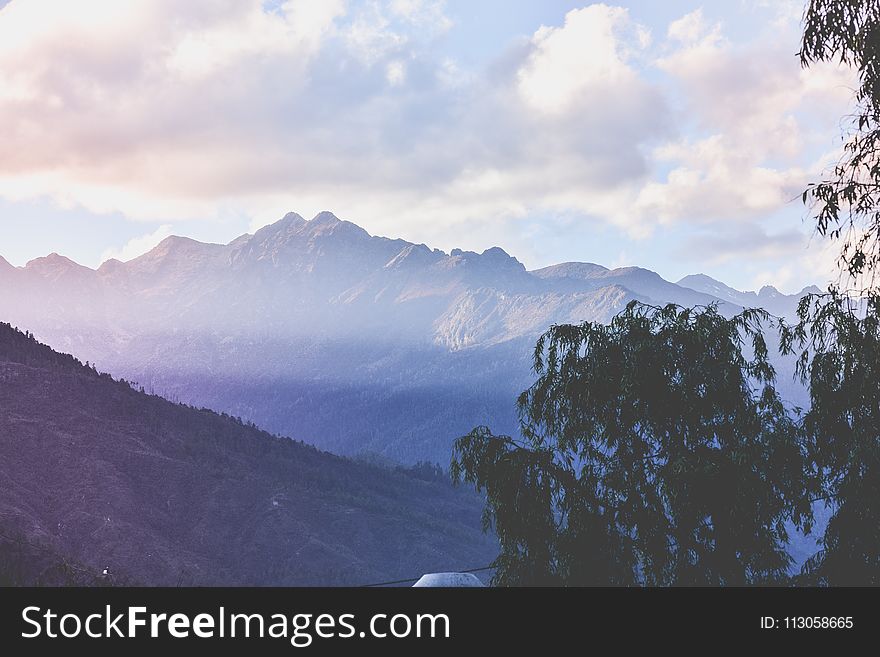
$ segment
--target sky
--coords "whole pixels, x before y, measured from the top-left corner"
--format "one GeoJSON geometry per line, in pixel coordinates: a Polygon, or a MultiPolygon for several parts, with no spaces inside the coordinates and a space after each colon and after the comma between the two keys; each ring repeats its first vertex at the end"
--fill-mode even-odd
{"type": "Polygon", "coordinates": [[[325,209],[372,232],[450,250],[502,247],[531,269],[568,260],[647,267],[672,280],[700,271],[746,291],[769,283],[788,293],[833,279],[834,247],[816,234],[799,194],[840,156],[842,119],[851,109],[853,73],[830,64],[801,69],[797,57],[803,3],[789,0],[641,1],[600,4],[554,0],[86,0],[0,0],[0,254],[16,266],[55,251],[93,268],[108,258],[132,259],[172,234],[224,243],[295,211],[308,218],[325,209]]]}

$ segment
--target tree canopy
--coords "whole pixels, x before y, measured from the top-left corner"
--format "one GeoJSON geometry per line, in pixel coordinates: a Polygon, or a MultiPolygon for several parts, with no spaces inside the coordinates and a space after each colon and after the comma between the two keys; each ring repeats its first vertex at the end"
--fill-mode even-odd
{"type": "Polygon", "coordinates": [[[841,241],[841,266],[851,276],[861,276],[873,271],[880,263],[880,144],[880,0],[810,0],[805,13],[800,59],[803,67],[821,61],[836,61],[854,68],[858,75],[858,86],[854,93],[855,109],[849,126],[844,135],[843,154],[826,179],[809,186],[803,193],[803,200],[812,206],[818,232],[841,241]]]}
{"type": "Polygon", "coordinates": [[[499,584],[736,584],[790,581],[786,520],[807,532],[812,528],[811,504],[822,500],[832,511],[817,554],[807,560],[796,583],[835,585],[880,585],[880,318],[880,294],[875,277],[880,266],[880,0],[810,0],[805,15],[800,62],[840,61],[859,73],[852,123],[845,129],[843,155],[824,180],[806,187],[802,199],[811,207],[819,234],[839,241],[841,275],[857,285],[803,298],[794,325],[779,324],[781,354],[797,357],[796,374],[809,387],[810,407],[802,415],[785,408],[777,392],[762,328],[770,317],[762,310],[748,310],[728,319],[714,306],[689,309],[672,305],[661,308],[632,303],[607,326],[595,323],[551,327],[537,342],[533,361],[538,380],[518,399],[522,439],[496,435],[482,426],[456,441],[452,474],[486,492],[485,526],[493,526],[502,542],[495,581],[499,584]]]}
{"type": "Polygon", "coordinates": [[[800,59],[804,67],[819,61],[837,61],[856,69],[859,84],[854,93],[855,110],[844,136],[843,156],[825,180],[809,186],[802,196],[813,209],[818,232],[841,241],[840,263],[843,277],[851,279],[842,291],[833,286],[826,295],[813,295],[801,301],[797,324],[782,331],[782,352],[799,355],[797,374],[809,385],[811,405],[801,425],[812,459],[822,478],[823,498],[833,511],[817,554],[805,564],[804,573],[809,583],[872,585],[880,583],[880,390],[877,385],[880,362],[880,295],[876,277],[880,261],[880,0],[811,0],[806,10],[800,59]]]}
{"type": "Polygon", "coordinates": [[[495,528],[503,545],[495,578],[498,584],[698,584],[711,585],[783,581],[790,566],[785,521],[793,517],[801,526],[810,527],[809,489],[811,482],[797,428],[773,387],[774,375],[760,326],[769,317],[762,311],[747,310],[728,320],[715,308],[652,307],[633,302],[607,326],[597,323],[554,326],[538,340],[533,360],[538,379],[519,399],[522,440],[494,435],[482,426],[457,441],[452,471],[456,477],[473,483],[488,495],[484,523],[495,528]]]}
{"type": "Polygon", "coordinates": [[[799,355],[796,372],[809,387],[811,404],[803,419],[801,428],[811,460],[821,479],[822,498],[833,510],[823,537],[820,551],[803,565],[804,582],[813,584],[856,585],[880,584],[880,387],[876,384],[880,376],[880,298],[871,295],[866,302],[850,298],[833,289],[828,295],[804,297],[799,308],[800,321],[796,325],[783,328],[781,348],[784,353],[799,355]]]}

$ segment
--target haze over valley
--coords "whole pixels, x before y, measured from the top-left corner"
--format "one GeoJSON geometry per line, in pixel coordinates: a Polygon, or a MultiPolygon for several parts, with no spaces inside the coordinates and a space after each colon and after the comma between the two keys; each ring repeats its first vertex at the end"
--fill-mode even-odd
{"type": "MultiPolygon", "coordinates": [[[[672,283],[653,272],[635,267],[609,269],[599,264],[568,262],[529,272],[514,256],[494,247],[481,253],[453,250],[449,253],[399,239],[372,236],[355,224],[323,211],[309,221],[292,212],[273,224],[223,245],[170,236],[149,252],[128,262],[109,260],[95,271],[55,253],[17,268],[0,260],[0,316],[55,348],[170,399],[229,413],[277,434],[293,437],[342,455],[363,456],[390,463],[429,461],[448,467],[452,441],[480,423],[511,432],[516,430],[515,398],[531,381],[531,353],[536,337],[553,323],[606,322],[633,300],[656,304],[705,305],[716,302],[726,314],[747,306],[762,306],[775,315],[792,317],[800,295],[783,295],[768,285],[756,293],[742,293],[700,274],[672,283]]],[[[786,364],[781,362],[780,379],[793,401],[803,401],[786,364]]]]}

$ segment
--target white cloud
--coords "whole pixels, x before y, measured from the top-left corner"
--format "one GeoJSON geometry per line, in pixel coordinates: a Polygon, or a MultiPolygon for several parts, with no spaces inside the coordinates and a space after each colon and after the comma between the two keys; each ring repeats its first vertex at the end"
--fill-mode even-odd
{"type": "Polygon", "coordinates": [[[116,259],[125,262],[135,258],[146,253],[155,247],[163,240],[173,234],[173,225],[166,224],[159,227],[151,233],[134,238],[130,240],[120,248],[112,248],[105,251],[102,255],[101,262],[105,262],[110,259],[116,259]]]}
{"type": "Polygon", "coordinates": [[[388,63],[386,67],[386,78],[390,86],[398,86],[404,83],[406,76],[406,66],[404,62],[397,60],[388,63]]]}
{"type": "Polygon", "coordinates": [[[835,133],[838,119],[847,109],[851,95],[851,72],[838,67],[820,65],[803,70],[787,44],[797,42],[797,33],[790,27],[774,43],[760,39],[745,45],[735,45],[725,38],[720,23],[709,24],[700,9],[670,23],[665,53],[655,63],[682,93],[681,126],[687,130],[680,138],[654,149],[654,159],[667,173],[646,183],[634,203],[638,216],[653,217],[663,223],[690,222],[702,223],[723,220],[748,221],[771,214],[798,196],[809,180],[821,174],[814,153],[817,147],[827,151],[828,136],[835,133]]]}
{"type": "Polygon", "coordinates": [[[702,7],[670,23],[667,32],[667,37],[671,40],[690,45],[696,44],[702,41],[705,45],[710,45],[721,40],[721,26],[718,22],[711,26],[707,26],[702,7]]]}
{"type": "Polygon", "coordinates": [[[360,12],[352,23],[344,32],[345,39],[349,50],[363,62],[368,65],[372,65],[384,58],[395,53],[404,47],[407,41],[406,37],[392,29],[390,20],[381,10],[379,4],[374,2],[367,5],[367,9],[360,12]]]}
{"type": "Polygon", "coordinates": [[[685,140],[665,145],[656,151],[657,160],[671,162],[673,166],[664,180],[647,182],[639,193],[635,203],[640,215],[654,217],[661,223],[674,223],[684,221],[700,223],[722,220],[747,220],[773,212],[797,196],[808,182],[810,176],[798,166],[779,169],[762,165],[753,151],[737,142],[731,143],[731,135],[718,134],[694,141],[685,140]]]}
{"type": "Polygon", "coordinates": [[[627,64],[633,44],[643,48],[647,40],[647,28],[631,24],[628,9],[597,4],[566,13],[563,27],[541,27],[532,38],[533,49],[526,63],[518,72],[519,91],[528,104],[546,113],[562,113],[583,102],[595,101],[599,94],[614,85],[630,85],[637,81],[637,73],[627,64]]]}
{"type": "Polygon", "coordinates": [[[782,291],[788,293],[795,293],[802,289],[806,273],[806,279],[824,290],[829,284],[842,282],[838,265],[839,251],[839,244],[833,241],[815,239],[805,240],[790,250],[783,262],[758,271],[752,278],[753,285],[757,288],[769,282],[782,291]]]}
{"type": "Polygon", "coordinates": [[[422,28],[428,28],[437,33],[445,32],[453,27],[453,22],[446,13],[445,1],[441,0],[391,0],[389,7],[390,14],[422,28]]]}
{"type": "Polygon", "coordinates": [[[167,63],[170,71],[178,72],[185,78],[201,78],[215,74],[241,61],[256,57],[281,56],[288,67],[304,66],[319,48],[325,33],[332,28],[334,19],[341,15],[343,6],[339,0],[329,0],[318,3],[310,3],[301,0],[283,2],[277,11],[269,13],[255,7],[236,16],[237,21],[225,20],[203,24],[200,29],[186,32],[172,46],[167,63]]]}
{"type": "Polygon", "coordinates": [[[488,235],[528,216],[564,216],[613,224],[634,238],[644,238],[667,226],[750,223],[782,208],[817,170],[820,154],[829,153],[851,93],[848,74],[829,66],[801,70],[795,56],[798,28],[789,21],[773,35],[732,44],[722,25],[700,9],[652,32],[626,9],[598,3],[568,12],[561,25],[543,26],[482,69],[472,69],[439,46],[440,36],[455,28],[442,3],[428,0],[290,1],[266,6],[262,0],[81,0],[13,0],[0,14],[0,196],[16,200],[48,195],[58,202],[155,222],[214,217],[223,210],[253,216],[255,227],[293,209],[304,215],[329,208],[378,232],[451,246],[462,233],[488,235]]]}
{"type": "Polygon", "coordinates": [[[0,188],[19,195],[25,190],[69,198],[95,210],[117,209],[131,216],[155,219],[154,211],[163,205],[171,216],[201,208],[194,198],[223,195],[224,187],[234,191],[230,178],[247,179],[251,161],[280,126],[284,105],[308,83],[307,69],[343,7],[339,2],[287,1],[269,13],[259,0],[195,0],[185,3],[157,0],[58,2],[47,0],[15,0],[0,12],[0,78],[14,80],[15,97],[0,97],[0,188]]]}
{"type": "Polygon", "coordinates": [[[663,98],[654,86],[642,80],[630,62],[647,44],[647,30],[633,23],[624,9],[598,5],[569,13],[562,27],[540,29],[506,74],[499,77],[463,69],[448,57],[433,58],[423,41],[450,27],[438,2],[369,2],[346,7],[338,3],[286,2],[271,11],[257,0],[133,1],[126,11],[86,2],[83,12],[102,16],[98,29],[68,3],[16,0],[0,14],[0,35],[29,35],[0,47],[0,74],[17,79],[14,97],[0,100],[0,195],[18,198],[48,194],[60,202],[152,221],[216,216],[218,206],[261,217],[271,208],[340,208],[350,203],[359,210],[350,215],[367,224],[485,219],[519,216],[539,208],[570,209],[601,216],[619,212],[618,192],[646,174],[647,165],[640,145],[666,131],[663,98]],[[388,88],[405,84],[420,91],[403,95],[388,88]],[[529,95],[546,88],[552,91],[545,100],[529,95]],[[551,100],[567,111],[544,112],[551,100]],[[48,22],[38,18],[59,6],[48,22]]]}
{"type": "Polygon", "coordinates": [[[741,0],[744,4],[751,5],[751,8],[760,12],[769,12],[772,17],[770,24],[773,29],[778,30],[785,30],[796,29],[800,27],[800,22],[804,15],[806,3],[802,0],[741,0]]]}

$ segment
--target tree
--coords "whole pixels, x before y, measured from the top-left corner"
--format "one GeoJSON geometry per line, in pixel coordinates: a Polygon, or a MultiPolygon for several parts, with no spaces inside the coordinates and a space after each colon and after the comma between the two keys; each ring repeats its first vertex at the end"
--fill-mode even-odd
{"type": "Polygon", "coordinates": [[[633,302],[609,324],[555,325],[538,340],[533,358],[537,380],[518,400],[522,439],[493,435],[487,427],[479,427],[457,441],[451,469],[456,480],[471,482],[488,495],[483,524],[496,530],[502,544],[495,579],[497,584],[650,584],[736,584],[782,582],[788,571],[786,520],[793,517],[798,525],[809,529],[812,519],[809,500],[813,485],[797,430],[773,386],[774,375],[760,325],[769,318],[764,311],[748,310],[728,320],[714,306],[690,309],[670,305],[660,308],[633,302]]]}
{"type": "Polygon", "coordinates": [[[784,353],[800,353],[795,370],[809,386],[811,402],[802,425],[812,459],[821,475],[822,497],[833,510],[818,553],[805,563],[803,571],[806,583],[840,585],[880,585],[880,388],[877,383],[880,378],[880,297],[873,295],[861,303],[833,289],[828,295],[805,297],[800,304],[798,325],[783,328],[781,348],[784,353]]]}
{"type": "Polygon", "coordinates": [[[805,68],[818,61],[838,61],[854,68],[858,74],[859,85],[854,94],[856,107],[850,128],[844,133],[844,153],[827,179],[809,186],[803,193],[803,200],[813,208],[818,233],[841,240],[841,265],[852,277],[872,273],[880,263],[880,118],[880,0],[810,0],[805,15],[800,61],[805,68]]]}
{"type": "Polygon", "coordinates": [[[811,0],[806,11],[800,59],[804,67],[818,61],[838,61],[854,68],[858,74],[853,121],[844,135],[844,153],[828,178],[807,188],[802,199],[813,208],[818,232],[842,240],[840,262],[843,275],[861,282],[862,287],[842,292],[832,287],[827,294],[804,298],[799,308],[797,325],[782,330],[782,352],[799,354],[797,372],[810,387],[811,406],[804,418],[803,431],[822,481],[823,500],[833,509],[819,553],[805,563],[804,574],[808,582],[831,584],[880,584],[880,403],[877,376],[880,371],[880,295],[875,278],[880,263],[880,0],[811,0]]]}

